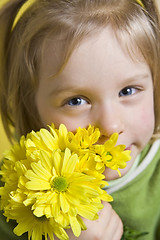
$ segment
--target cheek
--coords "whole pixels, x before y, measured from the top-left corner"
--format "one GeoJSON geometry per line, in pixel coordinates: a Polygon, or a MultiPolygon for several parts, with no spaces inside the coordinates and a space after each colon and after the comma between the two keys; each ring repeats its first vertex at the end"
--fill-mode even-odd
{"type": "Polygon", "coordinates": [[[49,124],[54,123],[55,127],[58,128],[60,124],[63,124],[67,127],[68,131],[76,132],[74,131],[79,127],[84,128],[88,127],[88,120],[86,119],[77,118],[73,117],[72,118],[68,117],[64,114],[61,114],[55,110],[54,112],[53,109],[50,111],[46,112],[46,114],[41,114],[41,119],[42,119],[45,126],[49,124]]]}
{"type": "Polygon", "coordinates": [[[62,125],[62,123],[67,127],[68,131],[75,132],[78,127],[85,128],[89,126],[87,125],[89,125],[87,121],[81,121],[81,119],[72,119],[68,118],[70,119],[64,117],[64,118],[59,117],[61,118],[56,118],[54,122],[56,128],[58,128],[61,123],[62,125]]]}
{"type": "Polygon", "coordinates": [[[154,131],[155,122],[154,109],[152,104],[151,103],[145,106],[146,107],[141,108],[141,114],[138,116],[140,116],[139,123],[140,123],[139,128],[139,133],[142,134],[143,138],[149,141],[152,136],[152,135],[154,131]]]}

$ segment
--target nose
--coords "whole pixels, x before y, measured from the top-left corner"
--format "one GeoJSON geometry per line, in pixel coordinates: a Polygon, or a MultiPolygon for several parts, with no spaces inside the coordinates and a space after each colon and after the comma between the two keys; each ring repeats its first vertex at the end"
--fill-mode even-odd
{"type": "Polygon", "coordinates": [[[107,104],[103,105],[97,106],[97,110],[96,108],[95,111],[92,116],[93,124],[95,126],[99,128],[101,133],[101,137],[104,137],[109,138],[113,133],[117,132],[119,135],[123,133],[124,131],[125,126],[124,123],[124,117],[123,113],[120,109],[116,104],[107,104]]]}

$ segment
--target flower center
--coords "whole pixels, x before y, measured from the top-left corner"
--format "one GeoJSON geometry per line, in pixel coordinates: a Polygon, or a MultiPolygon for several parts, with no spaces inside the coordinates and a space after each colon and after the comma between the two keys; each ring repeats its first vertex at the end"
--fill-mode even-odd
{"type": "Polygon", "coordinates": [[[107,152],[106,155],[106,161],[110,162],[110,160],[111,162],[113,158],[111,154],[109,153],[111,152],[107,152]]]}
{"type": "Polygon", "coordinates": [[[61,192],[66,191],[68,187],[68,183],[66,179],[67,178],[65,178],[61,176],[59,177],[54,178],[52,184],[52,188],[59,192],[61,192]]]}

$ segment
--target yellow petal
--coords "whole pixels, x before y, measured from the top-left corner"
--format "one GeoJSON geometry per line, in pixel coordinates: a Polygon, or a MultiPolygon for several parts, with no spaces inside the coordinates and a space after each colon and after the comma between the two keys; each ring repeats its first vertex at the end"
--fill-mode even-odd
{"type": "Polygon", "coordinates": [[[105,164],[101,162],[97,162],[96,166],[96,170],[100,170],[104,165],[105,164]]]}
{"type": "Polygon", "coordinates": [[[29,170],[25,173],[25,177],[29,179],[29,180],[38,179],[36,180],[41,180],[41,177],[37,176],[31,169],[29,170]]]}
{"type": "Polygon", "coordinates": [[[59,152],[60,151],[55,151],[54,153],[53,151],[52,157],[54,169],[56,170],[57,175],[60,175],[62,166],[61,160],[61,156],[59,152]]]}
{"type": "Polygon", "coordinates": [[[51,134],[47,129],[41,129],[40,131],[40,135],[42,139],[44,144],[46,144],[44,145],[48,147],[46,148],[49,148],[52,152],[55,148],[55,140],[51,134]]]}
{"type": "Polygon", "coordinates": [[[69,207],[70,207],[67,200],[65,196],[65,193],[60,193],[60,204],[63,212],[66,213],[69,211],[69,207]]]}
{"type": "Polygon", "coordinates": [[[82,230],[86,230],[87,228],[81,217],[78,215],[77,214],[77,219],[80,225],[82,230]]]}
{"type": "Polygon", "coordinates": [[[98,140],[100,136],[100,132],[99,131],[95,131],[91,136],[91,140],[92,144],[96,143],[98,140]]]}
{"type": "Polygon", "coordinates": [[[60,124],[59,129],[59,135],[65,139],[67,135],[68,132],[66,126],[64,124],[60,124]]]}
{"type": "Polygon", "coordinates": [[[62,175],[66,175],[64,174],[67,173],[71,174],[73,172],[78,161],[78,158],[76,154],[75,154],[71,156],[70,150],[67,148],[65,151],[64,159],[61,173],[62,175]]]}
{"type": "Polygon", "coordinates": [[[50,172],[49,172],[42,166],[40,161],[37,163],[33,162],[31,165],[32,168],[36,175],[42,179],[46,181],[49,181],[52,176],[50,172]]]}
{"type": "Polygon", "coordinates": [[[116,145],[116,143],[118,139],[118,133],[113,133],[110,138],[110,140],[112,140],[116,145]]]}
{"type": "Polygon", "coordinates": [[[69,219],[71,227],[73,232],[76,237],[80,237],[79,236],[81,232],[81,227],[79,223],[80,222],[78,222],[76,217],[69,216],[69,219]]]}
{"type": "Polygon", "coordinates": [[[50,206],[46,206],[44,210],[44,213],[47,218],[53,217],[51,210],[51,207],[50,206]]]}
{"type": "Polygon", "coordinates": [[[86,196],[90,198],[98,197],[99,195],[100,194],[96,191],[98,190],[96,190],[93,188],[92,188],[86,184],[84,187],[85,188],[86,196]]]}
{"type": "Polygon", "coordinates": [[[44,214],[44,206],[39,206],[41,207],[36,207],[34,211],[33,210],[33,214],[37,217],[42,217],[44,214]]]}
{"type": "Polygon", "coordinates": [[[83,217],[87,219],[91,220],[95,219],[95,215],[97,214],[97,208],[94,206],[90,204],[91,205],[80,205],[77,207],[78,211],[78,214],[83,217]]]}
{"type": "Polygon", "coordinates": [[[26,188],[32,190],[49,190],[51,188],[50,183],[42,180],[33,180],[26,183],[26,188]]]}
{"type": "Polygon", "coordinates": [[[40,153],[40,157],[43,167],[48,171],[50,171],[52,169],[51,158],[49,153],[45,151],[41,150],[40,153]]]}
{"type": "Polygon", "coordinates": [[[121,173],[119,169],[117,169],[117,171],[120,177],[121,177],[121,173]]]}
{"type": "Polygon", "coordinates": [[[33,148],[33,150],[36,146],[34,142],[30,139],[27,139],[25,144],[26,148],[33,148]]]}
{"type": "Polygon", "coordinates": [[[113,197],[106,192],[100,196],[101,198],[101,200],[109,202],[113,201],[113,197]]]}

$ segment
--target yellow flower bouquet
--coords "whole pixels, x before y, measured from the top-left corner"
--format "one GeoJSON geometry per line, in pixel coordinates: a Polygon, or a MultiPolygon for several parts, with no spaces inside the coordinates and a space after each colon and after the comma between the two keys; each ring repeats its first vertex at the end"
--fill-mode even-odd
{"type": "Polygon", "coordinates": [[[0,181],[4,182],[4,186],[0,188],[1,203],[1,207],[7,220],[14,220],[18,223],[14,229],[14,233],[19,236],[26,232],[28,233],[28,239],[37,240],[41,240],[43,235],[47,239],[47,237],[54,240],[53,232],[59,239],[67,240],[68,236],[65,229],[71,228],[75,236],[78,237],[82,231],[87,229],[81,217],[91,220],[98,219],[98,213],[103,207],[102,200],[110,202],[114,199],[103,189],[107,184],[103,173],[106,166],[116,171],[120,174],[119,168],[125,168],[126,162],[130,160],[130,151],[125,149],[125,145],[116,145],[118,134],[114,133],[103,145],[97,144],[100,134],[99,129],[91,126],[87,128],[78,128],[75,134],[68,132],[66,127],[62,123],[57,130],[53,124],[48,129],[41,129],[37,132],[31,131],[26,137],[22,136],[19,143],[15,143],[10,150],[4,153],[4,159],[0,173],[2,177],[0,181]]]}

